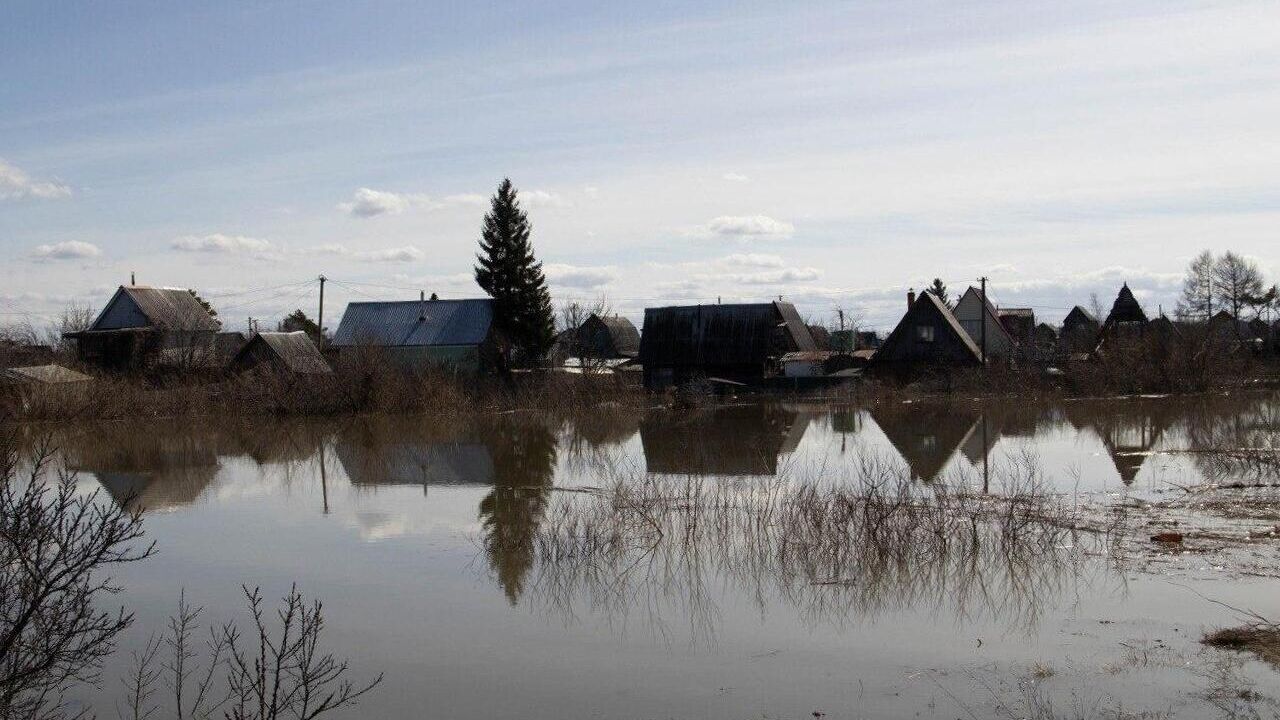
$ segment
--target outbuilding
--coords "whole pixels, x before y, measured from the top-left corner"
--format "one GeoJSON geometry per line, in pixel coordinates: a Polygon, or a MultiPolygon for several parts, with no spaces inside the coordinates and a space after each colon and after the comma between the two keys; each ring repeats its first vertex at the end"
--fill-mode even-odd
{"type": "Polygon", "coordinates": [[[289,332],[260,332],[255,334],[238,353],[230,365],[234,371],[241,372],[258,369],[283,374],[317,375],[331,373],[332,370],[308,335],[302,331],[289,332]]]}
{"type": "Polygon", "coordinates": [[[483,299],[353,302],[348,305],[333,339],[328,345],[337,351],[340,357],[375,348],[388,360],[402,368],[415,369],[432,366],[475,372],[497,363],[497,344],[493,334],[493,300],[483,299]]]}

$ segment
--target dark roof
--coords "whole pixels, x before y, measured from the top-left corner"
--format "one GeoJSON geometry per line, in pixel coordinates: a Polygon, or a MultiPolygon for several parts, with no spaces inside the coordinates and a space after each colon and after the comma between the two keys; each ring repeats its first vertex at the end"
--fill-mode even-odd
{"type": "Polygon", "coordinates": [[[217,332],[221,325],[188,290],[179,288],[162,288],[143,286],[120,286],[115,294],[95,320],[89,331],[118,329],[98,327],[108,316],[108,312],[117,301],[125,297],[131,300],[145,317],[149,326],[163,330],[189,332],[217,332]]]}
{"type": "Polygon", "coordinates": [[[1077,326],[1081,324],[1089,324],[1094,326],[1098,326],[1098,321],[1093,314],[1080,305],[1075,305],[1064,319],[1063,324],[1064,328],[1069,328],[1077,326]]]}
{"type": "Polygon", "coordinates": [[[281,366],[291,372],[302,374],[317,374],[330,373],[331,369],[315,345],[304,331],[274,332],[257,333],[241,350],[236,360],[244,359],[258,347],[263,347],[278,359],[281,366]]]}
{"type": "Polygon", "coordinates": [[[619,316],[602,316],[593,314],[579,327],[579,332],[582,337],[576,338],[581,345],[587,345],[589,341],[588,334],[596,332],[602,327],[608,335],[608,342],[612,344],[612,349],[617,355],[625,357],[634,357],[639,353],[640,345],[640,333],[633,323],[629,319],[619,316]]]}
{"type": "Polygon", "coordinates": [[[1148,320],[1147,316],[1131,291],[1125,282],[1119,292],[1105,323],[1108,327],[1117,323],[1141,323],[1145,324],[1148,320]]]}
{"type": "Polygon", "coordinates": [[[54,364],[47,365],[9,368],[0,370],[0,379],[14,384],[31,384],[48,385],[91,381],[91,377],[73,370],[54,364]]]}
{"type": "Polygon", "coordinates": [[[479,299],[375,302],[357,302],[349,303],[331,344],[335,346],[353,346],[363,344],[388,347],[480,345],[488,337],[493,318],[492,299],[479,299]]]}
{"type": "Polygon", "coordinates": [[[808,329],[790,303],[772,302],[755,304],[725,304],[647,308],[645,312],[645,325],[641,340],[641,358],[645,365],[664,366],[668,365],[705,366],[748,364],[762,362],[765,358],[796,350],[815,350],[816,346],[808,329]],[[785,331],[786,347],[773,348],[775,332],[779,327],[785,331]]]}

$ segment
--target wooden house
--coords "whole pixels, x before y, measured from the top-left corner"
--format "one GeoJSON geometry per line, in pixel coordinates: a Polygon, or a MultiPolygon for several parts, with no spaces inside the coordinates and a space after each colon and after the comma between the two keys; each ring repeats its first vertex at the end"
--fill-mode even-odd
{"type": "Polygon", "coordinates": [[[985,349],[987,357],[1012,357],[1016,347],[1014,339],[989,300],[984,300],[980,291],[971,285],[960,298],[952,312],[956,319],[972,341],[982,350],[983,346],[983,333],[985,324],[985,349]]]}
{"type": "Polygon", "coordinates": [[[335,349],[341,358],[365,350],[377,350],[387,360],[404,369],[418,369],[432,366],[474,372],[494,366],[498,361],[498,349],[493,327],[493,300],[480,299],[357,302],[349,303],[329,347],[335,349]]]}
{"type": "Polygon", "coordinates": [[[238,372],[254,370],[285,374],[315,375],[332,373],[332,370],[306,332],[296,331],[292,332],[260,332],[255,334],[237,354],[231,364],[232,370],[238,372]]]}
{"type": "Polygon", "coordinates": [[[629,319],[617,315],[603,316],[592,314],[578,328],[576,336],[576,350],[582,355],[596,359],[606,360],[635,358],[640,352],[640,333],[629,319]]]}
{"type": "Polygon", "coordinates": [[[131,285],[119,288],[87,330],[67,333],[63,336],[74,341],[81,362],[113,370],[133,370],[155,367],[173,367],[194,368],[215,366],[226,358],[225,343],[220,337],[220,323],[192,292],[179,288],[162,288],[131,285]]]}
{"type": "Polygon", "coordinates": [[[924,292],[917,299],[912,292],[908,296],[908,311],[875,354],[872,365],[878,368],[905,369],[928,367],[955,367],[978,366],[983,363],[981,350],[944,303],[932,293],[924,292]]]}
{"type": "Polygon", "coordinates": [[[1096,347],[1101,326],[1098,320],[1087,310],[1081,306],[1077,305],[1067,314],[1063,321],[1060,341],[1065,347],[1066,351],[1075,353],[1090,352],[1096,347]]]}
{"type": "Polygon", "coordinates": [[[781,357],[789,352],[817,350],[808,329],[790,303],[773,303],[679,306],[646,309],[640,351],[645,386],[653,390],[704,378],[714,378],[752,384],[777,374],[781,357]]]}

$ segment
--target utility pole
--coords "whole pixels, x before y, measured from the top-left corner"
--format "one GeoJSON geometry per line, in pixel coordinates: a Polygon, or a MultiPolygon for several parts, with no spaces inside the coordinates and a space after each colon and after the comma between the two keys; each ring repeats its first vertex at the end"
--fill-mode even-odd
{"type": "Polygon", "coordinates": [[[319,282],[319,305],[317,323],[318,328],[317,349],[322,351],[324,340],[324,328],[323,324],[324,312],[324,293],[325,283],[327,279],[322,273],[318,278],[319,282]]]}
{"type": "Polygon", "coordinates": [[[990,313],[987,297],[986,286],[988,279],[985,275],[980,278],[982,303],[981,316],[981,357],[984,368],[986,366],[987,358],[987,329],[988,317],[990,313]]]}

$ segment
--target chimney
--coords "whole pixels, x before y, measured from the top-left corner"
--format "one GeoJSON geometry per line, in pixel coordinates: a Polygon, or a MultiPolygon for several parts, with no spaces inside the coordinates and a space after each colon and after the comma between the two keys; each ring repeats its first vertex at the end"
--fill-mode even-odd
{"type": "Polygon", "coordinates": [[[420,290],[420,313],[419,322],[425,321],[425,292],[420,290]]]}
{"type": "Polygon", "coordinates": [[[132,270],[131,273],[130,284],[131,286],[136,285],[136,278],[135,274],[132,270]]]}
{"type": "Polygon", "coordinates": [[[907,297],[907,305],[909,310],[914,304],[916,299],[914,288],[910,288],[908,292],[907,297]]]}

